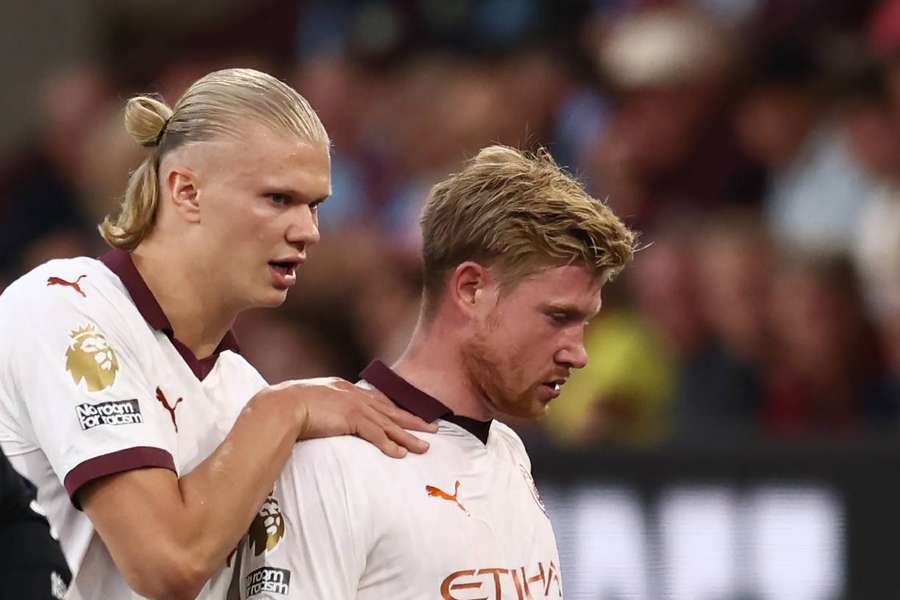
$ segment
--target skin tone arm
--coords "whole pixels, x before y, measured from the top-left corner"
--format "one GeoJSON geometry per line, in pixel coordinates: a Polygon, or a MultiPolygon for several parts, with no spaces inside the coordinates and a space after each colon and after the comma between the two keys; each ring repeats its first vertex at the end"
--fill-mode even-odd
{"type": "Polygon", "coordinates": [[[195,598],[207,580],[222,566],[246,530],[286,462],[297,440],[336,435],[358,435],[379,447],[387,455],[400,458],[408,451],[424,452],[428,445],[403,429],[434,431],[435,427],[399,409],[379,393],[361,389],[337,378],[289,382],[266,388],[249,401],[226,439],[206,460],[180,479],[170,470],[154,468],[132,470],[93,481],[78,494],[83,506],[129,585],[142,596],[168,599],[195,598]]]}

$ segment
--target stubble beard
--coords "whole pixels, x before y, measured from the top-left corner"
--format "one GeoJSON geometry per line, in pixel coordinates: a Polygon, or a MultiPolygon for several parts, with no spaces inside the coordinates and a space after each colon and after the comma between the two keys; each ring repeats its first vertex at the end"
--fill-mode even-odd
{"type": "Polygon", "coordinates": [[[515,349],[505,354],[490,344],[490,337],[497,328],[489,321],[485,332],[478,333],[464,345],[462,355],[465,371],[475,391],[491,412],[532,419],[538,418],[544,414],[534,414],[530,397],[533,392],[529,387],[520,393],[510,388],[509,377],[504,377],[504,373],[515,375],[517,370],[510,363],[519,352],[515,349]]]}

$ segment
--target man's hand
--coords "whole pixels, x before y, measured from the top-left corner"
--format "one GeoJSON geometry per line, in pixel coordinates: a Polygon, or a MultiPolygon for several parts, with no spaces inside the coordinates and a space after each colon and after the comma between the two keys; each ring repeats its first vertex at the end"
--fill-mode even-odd
{"type": "Polygon", "coordinates": [[[284,396],[297,398],[298,421],[301,425],[299,440],[342,435],[356,435],[375,445],[388,456],[400,458],[406,455],[407,450],[417,453],[424,453],[428,448],[428,444],[404,430],[409,429],[426,432],[436,432],[437,427],[397,407],[380,392],[361,388],[339,378],[327,377],[286,382],[269,388],[284,396]]]}

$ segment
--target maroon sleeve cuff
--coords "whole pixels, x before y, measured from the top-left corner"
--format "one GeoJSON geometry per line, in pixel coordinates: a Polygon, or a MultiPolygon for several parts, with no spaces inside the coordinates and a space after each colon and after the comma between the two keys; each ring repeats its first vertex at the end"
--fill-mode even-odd
{"type": "Polygon", "coordinates": [[[156,467],[169,469],[177,473],[172,455],[167,451],[153,447],[132,447],[92,458],[84,461],[69,471],[64,480],[64,485],[75,508],[81,510],[80,503],[77,499],[76,494],[85,484],[102,477],[135,469],[156,467]]]}

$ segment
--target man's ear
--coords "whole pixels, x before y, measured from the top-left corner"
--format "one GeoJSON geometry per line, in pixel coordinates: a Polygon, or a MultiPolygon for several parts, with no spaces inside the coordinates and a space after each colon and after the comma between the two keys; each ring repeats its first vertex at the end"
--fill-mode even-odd
{"type": "Polygon", "coordinates": [[[489,268],[474,261],[466,261],[457,266],[452,274],[448,283],[448,289],[451,301],[463,314],[474,314],[483,312],[491,294],[493,279],[489,268]]]}
{"type": "Polygon", "coordinates": [[[196,174],[188,167],[180,166],[169,169],[164,180],[164,187],[171,197],[175,212],[183,219],[188,222],[195,223],[200,221],[199,187],[196,174]]]}

